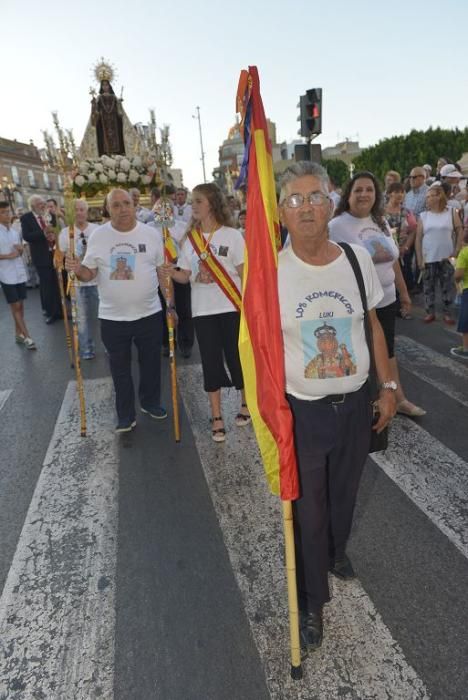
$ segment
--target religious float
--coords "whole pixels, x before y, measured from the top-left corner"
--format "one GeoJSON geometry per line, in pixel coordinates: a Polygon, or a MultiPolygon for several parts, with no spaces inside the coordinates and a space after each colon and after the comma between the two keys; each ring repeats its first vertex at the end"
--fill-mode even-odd
{"type": "Polygon", "coordinates": [[[115,93],[112,84],[116,75],[115,68],[102,57],[94,67],[94,75],[98,84],[98,90],[91,88],[91,112],[81,144],[76,147],[72,131],[62,129],[56,112],[52,113],[59,147],[55,146],[54,139],[47,131],[43,131],[46,157],[51,166],[60,168],[67,176],[68,184],[75,196],[86,198],[91,206],[101,206],[106,194],[114,187],[129,189],[136,186],[142,193],[147,193],[152,187],[172,183],[172,177],[169,171],[172,161],[168,125],[159,130],[159,140],[154,110],[150,109],[150,120],[148,124],[132,124],[123,107],[123,87],[119,98],[115,93]]]}

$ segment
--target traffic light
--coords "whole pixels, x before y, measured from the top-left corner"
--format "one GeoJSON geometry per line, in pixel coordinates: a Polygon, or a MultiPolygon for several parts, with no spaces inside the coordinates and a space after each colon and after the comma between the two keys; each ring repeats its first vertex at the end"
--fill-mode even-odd
{"type": "Polygon", "coordinates": [[[305,95],[300,97],[300,115],[299,119],[301,124],[300,134],[309,139],[313,136],[321,134],[322,128],[322,88],[307,90],[305,95]]]}

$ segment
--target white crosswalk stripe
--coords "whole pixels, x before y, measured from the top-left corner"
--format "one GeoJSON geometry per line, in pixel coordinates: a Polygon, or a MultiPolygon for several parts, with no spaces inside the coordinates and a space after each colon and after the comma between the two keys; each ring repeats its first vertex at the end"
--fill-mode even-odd
{"type": "Polygon", "coordinates": [[[6,402],[11,393],[12,393],[11,390],[0,390],[0,411],[2,410],[5,405],[6,402]]]}
{"type": "Polygon", "coordinates": [[[238,409],[238,400],[233,391],[225,401],[223,415],[232,417],[226,421],[227,441],[217,446],[211,439],[208,426],[208,404],[200,389],[202,382],[201,368],[197,366],[183,368],[181,380],[183,398],[192,426],[205,475],[258,649],[264,665],[271,697],[275,700],[310,700],[312,687],[314,697],[330,700],[344,697],[367,698],[411,698],[415,700],[428,697],[424,684],[409,664],[358,581],[342,584],[332,581],[332,601],[325,609],[326,634],[320,651],[304,664],[304,683],[296,684],[288,678],[288,639],[285,582],[282,566],[282,519],[279,500],[268,493],[259,455],[251,428],[235,428],[233,418],[238,409]]]}
{"type": "Polygon", "coordinates": [[[87,700],[98,697],[107,700],[113,698],[114,626],[114,585],[116,558],[118,460],[112,425],[112,387],[110,379],[86,381],[89,433],[87,438],[80,438],[78,405],[75,382],[69,384],[55,429],[21,534],[0,602],[0,698],[27,700],[40,697],[50,700],[87,700]]]}
{"type": "Polygon", "coordinates": [[[468,521],[466,517],[468,510],[468,464],[409,418],[396,417],[391,426],[391,436],[388,449],[383,453],[375,453],[372,458],[383,470],[439,528],[468,559],[468,521]]]}
{"type": "Polygon", "coordinates": [[[460,385],[460,380],[468,381],[468,367],[406,336],[397,336],[395,348],[399,365],[403,367],[419,378],[440,390],[448,396],[468,407],[468,397],[466,391],[460,385]]]}

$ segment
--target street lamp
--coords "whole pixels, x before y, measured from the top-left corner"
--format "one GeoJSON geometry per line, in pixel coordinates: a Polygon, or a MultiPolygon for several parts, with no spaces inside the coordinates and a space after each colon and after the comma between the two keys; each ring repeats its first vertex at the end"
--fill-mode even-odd
{"type": "Polygon", "coordinates": [[[14,204],[13,192],[15,188],[14,184],[4,175],[2,178],[2,188],[3,194],[9,204],[12,214],[15,211],[14,204]]]}
{"type": "Polygon", "coordinates": [[[200,142],[201,154],[201,158],[203,170],[203,175],[204,183],[206,183],[205,159],[205,155],[203,147],[202,130],[201,126],[200,111],[200,107],[198,106],[196,107],[197,115],[192,115],[192,118],[198,119],[199,131],[200,142]]]}

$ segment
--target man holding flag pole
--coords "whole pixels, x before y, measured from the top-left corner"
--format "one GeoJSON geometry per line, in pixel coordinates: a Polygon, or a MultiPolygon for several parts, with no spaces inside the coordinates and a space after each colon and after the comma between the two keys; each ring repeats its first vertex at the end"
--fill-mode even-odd
{"type": "MultiPolygon", "coordinates": [[[[244,269],[243,300],[239,343],[247,400],[270,487],[283,501],[290,617],[292,678],[301,678],[298,618],[299,601],[301,642],[310,651],[321,646],[323,630],[322,608],[329,599],[328,570],[344,579],[354,577],[353,569],[345,553],[360,476],[369,450],[372,415],[368,382],[370,358],[366,342],[363,307],[356,277],[343,249],[328,240],[328,221],[334,209],[328,194],[328,174],[319,166],[311,163],[295,164],[284,173],[280,197],[281,222],[289,231],[291,245],[277,256],[279,226],[270,144],[255,66],[241,73],[237,98],[246,147],[240,183],[247,182],[246,259],[244,269]],[[297,583],[295,573],[295,554],[297,558],[297,583]]],[[[374,427],[379,432],[389,423],[396,409],[385,339],[373,308],[383,294],[370,257],[363,248],[354,249],[364,280],[377,375],[381,383],[378,401],[379,416],[374,427]]]]}

